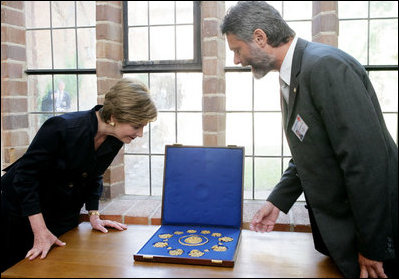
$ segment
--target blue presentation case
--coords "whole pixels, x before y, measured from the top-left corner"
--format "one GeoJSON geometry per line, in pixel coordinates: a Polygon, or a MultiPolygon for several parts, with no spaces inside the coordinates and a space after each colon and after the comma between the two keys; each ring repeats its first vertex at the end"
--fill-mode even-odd
{"type": "Polygon", "coordinates": [[[235,262],[237,249],[241,238],[243,206],[244,147],[231,146],[223,147],[214,147],[171,145],[166,145],[165,150],[164,177],[162,204],[162,219],[161,226],[134,256],[134,260],[141,261],[191,264],[233,267],[235,262]]]}

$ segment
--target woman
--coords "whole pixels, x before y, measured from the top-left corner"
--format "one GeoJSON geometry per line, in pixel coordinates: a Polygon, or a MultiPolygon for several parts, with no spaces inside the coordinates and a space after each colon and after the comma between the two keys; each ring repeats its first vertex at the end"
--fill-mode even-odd
{"type": "Polygon", "coordinates": [[[106,227],[112,227],[122,231],[128,227],[122,223],[99,219],[98,207],[103,188],[102,176],[124,143],[129,143],[137,137],[143,136],[143,127],[156,118],[157,111],[146,87],[140,83],[129,79],[122,79],[115,84],[105,96],[104,105],[98,105],[88,111],[73,112],[50,118],[40,128],[25,154],[13,164],[4,170],[6,172],[1,179],[2,230],[1,265],[1,272],[13,265],[25,257],[31,260],[39,256],[44,259],[53,244],[60,246],[65,245],[58,237],[78,225],[81,208],[84,204],[89,213],[92,228],[107,233],[106,227]]]}

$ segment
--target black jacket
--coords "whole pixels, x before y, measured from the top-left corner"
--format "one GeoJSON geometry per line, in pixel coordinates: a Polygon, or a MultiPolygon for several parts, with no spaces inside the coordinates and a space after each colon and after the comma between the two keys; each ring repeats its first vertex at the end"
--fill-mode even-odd
{"type": "Polygon", "coordinates": [[[85,202],[87,210],[98,209],[99,201],[103,188],[103,174],[124,143],[113,137],[109,136],[96,152],[94,148],[94,140],[98,127],[95,111],[101,109],[100,104],[89,111],[73,112],[50,118],[40,128],[25,154],[13,164],[5,169],[6,173],[1,177],[2,201],[10,214],[17,216],[29,216],[38,213],[42,213],[48,227],[52,227],[54,234],[62,233],[77,225],[80,210],[85,202]]]}

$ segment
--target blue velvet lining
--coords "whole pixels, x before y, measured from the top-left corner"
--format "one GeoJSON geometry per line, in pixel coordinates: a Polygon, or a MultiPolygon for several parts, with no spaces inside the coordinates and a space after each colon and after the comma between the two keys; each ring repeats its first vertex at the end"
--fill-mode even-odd
{"type": "Polygon", "coordinates": [[[142,248],[138,251],[137,255],[146,255],[164,257],[180,258],[216,260],[233,261],[240,236],[241,230],[232,228],[220,227],[194,226],[170,226],[164,225],[159,228],[142,248]],[[203,241],[198,245],[191,246],[182,244],[186,238],[192,236],[203,238],[203,241]],[[192,250],[198,250],[203,254],[198,257],[193,257],[189,255],[192,250]],[[181,255],[170,255],[168,251],[174,251],[177,249],[182,249],[183,251],[181,255]],[[216,251],[211,248],[216,246],[219,247],[226,247],[226,251],[216,251]],[[163,247],[153,247],[157,243],[164,243],[164,242],[168,244],[163,247]],[[212,236],[213,233],[220,233],[220,236],[212,236]],[[163,234],[171,236],[167,238],[162,238],[163,234]],[[182,232],[182,234],[176,234],[176,232],[182,232]],[[223,241],[226,240],[230,240],[231,237],[232,241],[223,241]]]}
{"type": "Polygon", "coordinates": [[[240,228],[242,220],[243,174],[243,168],[244,148],[240,147],[236,148],[206,147],[185,147],[167,146],[164,170],[164,179],[162,217],[162,225],[189,225],[222,226],[240,228]]]}

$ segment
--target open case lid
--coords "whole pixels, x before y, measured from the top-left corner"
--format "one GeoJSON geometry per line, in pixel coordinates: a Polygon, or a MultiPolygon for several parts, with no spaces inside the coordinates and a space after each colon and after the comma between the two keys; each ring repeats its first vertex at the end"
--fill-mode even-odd
{"type": "Polygon", "coordinates": [[[185,225],[226,226],[230,227],[241,228],[242,221],[243,189],[244,147],[220,147],[178,146],[166,145],[165,150],[164,179],[163,192],[162,215],[162,225],[185,225]]]}

